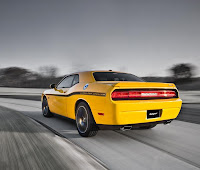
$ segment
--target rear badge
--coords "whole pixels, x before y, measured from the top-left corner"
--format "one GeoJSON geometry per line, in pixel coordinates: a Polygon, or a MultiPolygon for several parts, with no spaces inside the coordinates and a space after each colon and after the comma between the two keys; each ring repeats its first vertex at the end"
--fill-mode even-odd
{"type": "Polygon", "coordinates": [[[89,84],[86,84],[83,88],[84,91],[86,88],[87,88],[89,84]]]}
{"type": "Polygon", "coordinates": [[[157,118],[161,116],[161,110],[147,110],[147,119],[157,118]]]}

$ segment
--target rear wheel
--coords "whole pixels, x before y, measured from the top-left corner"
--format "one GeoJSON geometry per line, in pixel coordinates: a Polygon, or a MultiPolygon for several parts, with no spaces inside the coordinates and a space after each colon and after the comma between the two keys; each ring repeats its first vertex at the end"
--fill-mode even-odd
{"type": "Polygon", "coordinates": [[[76,121],[77,129],[80,135],[84,137],[88,137],[95,136],[97,134],[98,130],[98,128],[95,122],[89,107],[85,102],[82,102],[78,104],[76,111],[76,121]]]}
{"type": "Polygon", "coordinates": [[[49,109],[48,102],[45,96],[42,103],[42,112],[44,117],[52,117],[53,115],[50,111],[49,109]]]}

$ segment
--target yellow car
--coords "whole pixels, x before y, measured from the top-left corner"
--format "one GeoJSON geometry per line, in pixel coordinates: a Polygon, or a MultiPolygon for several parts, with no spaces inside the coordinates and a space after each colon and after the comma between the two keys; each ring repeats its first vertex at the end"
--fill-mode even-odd
{"type": "Polygon", "coordinates": [[[179,97],[178,91],[174,84],[170,83],[164,83],[146,82],[132,74],[120,72],[115,72],[110,70],[108,71],[90,71],[74,73],[66,76],[57,84],[50,84],[51,89],[44,91],[41,98],[42,102],[42,109],[44,117],[51,117],[54,113],[76,120],[77,129],[80,135],[86,137],[96,135],[99,129],[115,129],[128,130],[135,128],[149,129],[154,127],[160,123],[167,124],[177,117],[181,109],[182,101],[179,97]]]}

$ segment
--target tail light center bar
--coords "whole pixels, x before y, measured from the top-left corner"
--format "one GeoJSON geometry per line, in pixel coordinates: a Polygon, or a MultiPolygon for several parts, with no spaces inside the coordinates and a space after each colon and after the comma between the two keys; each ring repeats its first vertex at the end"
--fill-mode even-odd
{"type": "Polygon", "coordinates": [[[114,90],[116,91],[112,92],[111,96],[113,100],[122,99],[147,99],[154,98],[152,99],[165,98],[173,98],[177,97],[177,92],[174,90],[127,90],[129,91],[125,90],[126,91],[120,90],[114,90]]]}

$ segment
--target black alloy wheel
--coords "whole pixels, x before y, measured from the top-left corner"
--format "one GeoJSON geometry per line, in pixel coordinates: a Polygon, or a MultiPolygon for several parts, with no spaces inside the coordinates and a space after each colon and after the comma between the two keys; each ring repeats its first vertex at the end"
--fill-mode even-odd
{"type": "Polygon", "coordinates": [[[97,134],[98,130],[98,128],[95,122],[89,107],[85,102],[82,102],[78,104],[76,111],[76,121],[77,129],[80,135],[84,137],[88,137],[95,136],[97,134]]]}
{"type": "Polygon", "coordinates": [[[45,96],[42,103],[42,112],[44,117],[52,117],[53,115],[50,111],[49,109],[48,102],[45,96]]]}

